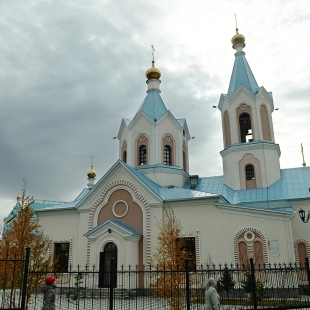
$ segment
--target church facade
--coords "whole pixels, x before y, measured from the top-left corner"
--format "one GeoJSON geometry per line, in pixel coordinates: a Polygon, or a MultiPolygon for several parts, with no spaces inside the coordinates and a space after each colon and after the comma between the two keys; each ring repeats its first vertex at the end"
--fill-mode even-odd
{"type": "MultiPolygon", "coordinates": [[[[284,262],[303,262],[310,252],[310,231],[298,216],[299,209],[310,210],[310,171],[307,167],[280,169],[280,146],[276,144],[272,118],[274,107],[272,93],[257,84],[244,53],[245,37],[237,32],[232,39],[233,48],[237,51],[227,94],[221,94],[218,106],[222,118],[223,140],[224,147],[220,153],[223,163],[223,176],[204,177],[189,174],[189,160],[188,143],[190,136],[186,120],[175,118],[161,98],[160,82],[161,72],[155,67],[154,56],[151,68],[146,72],[147,84],[147,94],[133,119],[122,119],[117,138],[119,142],[119,159],[97,183],[93,165],[88,173],[88,185],[73,202],[54,202],[36,200],[32,206],[43,231],[50,239],[50,248],[54,258],[58,257],[64,271],[71,265],[100,265],[115,257],[118,266],[140,266],[149,264],[157,245],[158,228],[157,223],[165,214],[165,208],[171,208],[183,227],[180,238],[186,238],[186,242],[196,259],[196,264],[243,263],[252,257],[257,264],[284,262]],[[54,229],[56,221],[59,229],[54,229]]],[[[10,221],[14,220],[20,199],[5,220],[5,229],[9,229],[10,221]]]]}

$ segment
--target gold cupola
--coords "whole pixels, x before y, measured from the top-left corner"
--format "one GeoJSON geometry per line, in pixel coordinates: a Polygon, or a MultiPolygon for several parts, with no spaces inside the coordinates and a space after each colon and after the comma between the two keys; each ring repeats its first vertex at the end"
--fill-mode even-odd
{"type": "Polygon", "coordinates": [[[87,173],[88,178],[92,179],[96,177],[96,173],[93,168],[93,158],[92,156],[92,161],[91,168],[87,173]]]}
{"type": "Polygon", "coordinates": [[[154,52],[155,50],[153,44],[152,47],[152,67],[146,71],[145,76],[146,76],[148,80],[157,79],[158,81],[161,76],[161,71],[155,67],[154,52]]]}
{"type": "Polygon", "coordinates": [[[90,169],[87,173],[88,178],[95,178],[96,177],[96,173],[93,169],[92,167],[91,170],[90,169]]]}
{"type": "Polygon", "coordinates": [[[232,37],[231,41],[233,45],[232,47],[234,48],[235,45],[239,44],[243,44],[243,47],[245,47],[245,37],[241,34],[239,34],[238,29],[237,27],[236,30],[236,34],[232,37]]]}

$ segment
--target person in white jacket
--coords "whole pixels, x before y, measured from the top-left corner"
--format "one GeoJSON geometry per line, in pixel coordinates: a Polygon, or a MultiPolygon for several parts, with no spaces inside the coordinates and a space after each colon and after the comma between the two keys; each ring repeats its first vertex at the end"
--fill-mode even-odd
{"type": "Polygon", "coordinates": [[[205,301],[204,310],[220,310],[220,301],[219,296],[215,287],[216,283],[216,282],[213,278],[209,278],[205,286],[206,287],[205,296],[205,301]]]}

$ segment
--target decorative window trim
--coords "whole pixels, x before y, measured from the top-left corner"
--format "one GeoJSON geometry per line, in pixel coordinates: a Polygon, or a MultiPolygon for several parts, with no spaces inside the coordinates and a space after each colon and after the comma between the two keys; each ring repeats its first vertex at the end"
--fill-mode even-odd
{"type": "Polygon", "coordinates": [[[126,201],[122,200],[119,200],[117,201],[113,204],[112,211],[115,217],[121,218],[125,216],[128,212],[128,203],[127,205],[126,201]],[[124,203],[126,207],[126,210],[123,215],[120,215],[116,214],[115,210],[115,206],[119,203],[121,202],[124,203]]]}
{"type": "Polygon", "coordinates": [[[200,245],[200,236],[198,235],[195,236],[196,253],[196,265],[198,269],[199,267],[200,265],[201,267],[201,260],[200,245]]]}
{"type": "MultiPolygon", "coordinates": [[[[234,238],[234,247],[233,245],[235,263],[236,265],[239,264],[238,256],[239,250],[239,243],[238,241],[241,235],[250,231],[257,234],[261,239],[263,247],[263,255],[265,264],[268,264],[269,262],[267,241],[265,237],[261,231],[252,227],[248,227],[244,228],[237,233],[234,238]]],[[[253,242],[256,240],[254,239],[252,242],[253,242]]]]}
{"type": "Polygon", "coordinates": [[[239,163],[238,162],[239,167],[240,185],[241,190],[242,189],[246,189],[247,187],[247,182],[251,182],[251,180],[247,180],[246,173],[246,166],[251,165],[253,165],[254,169],[255,177],[256,188],[261,188],[262,186],[262,181],[260,163],[258,159],[251,153],[245,153],[239,163]]]}
{"type": "Polygon", "coordinates": [[[223,121],[224,131],[225,139],[224,137],[225,147],[231,146],[229,145],[233,144],[231,142],[231,137],[230,120],[230,116],[228,110],[225,110],[223,114],[223,121]]]}
{"type": "Polygon", "coordinates": [[[185,141],[186,140],[183,140],[182,149],[182,160],[183,170],[187,172],[188,170],[188,158],[187,145],[185,141]]]}
{"type": "Polygon", "coordinates": [[[244,233],[244,239],[248,242],[253,242],[255,238],[255,234],[251,231],[248,231],[244,233]],[[247,236],[249,233],[251,236],[249,239],[247,236]]]}
{"type": "Polygon", "coordinates": [[[298,263],[299,261],[298,248],[298,244],[301,243],[305,244],[308,258],[310,255],[310,245],[308,241],[304,239],[297,239],[294,243],[294,248],[295,262],[298,263]]]}
{"type": "Polygon", "coordinates": [[[272,124],[270,124],[270,120],[269,111],[266,105],[265,104],[261,104],[260,107],[260,119],[262,131],[262,136],[263,140],[272,141],[272,137],[271,128],[272,124]]]}

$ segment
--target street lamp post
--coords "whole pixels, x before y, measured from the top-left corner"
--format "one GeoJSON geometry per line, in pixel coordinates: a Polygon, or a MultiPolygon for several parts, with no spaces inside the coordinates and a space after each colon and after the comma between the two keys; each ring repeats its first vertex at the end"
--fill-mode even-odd
{"type": "Polygon", "coordinates": [[[304,223],[307,223],[309,221],[310,215],[310,211],[308,211],[307,220],[306,217],[305,210],[301,209],[299,211],[299,215],[301,219],[304,223]]]}

